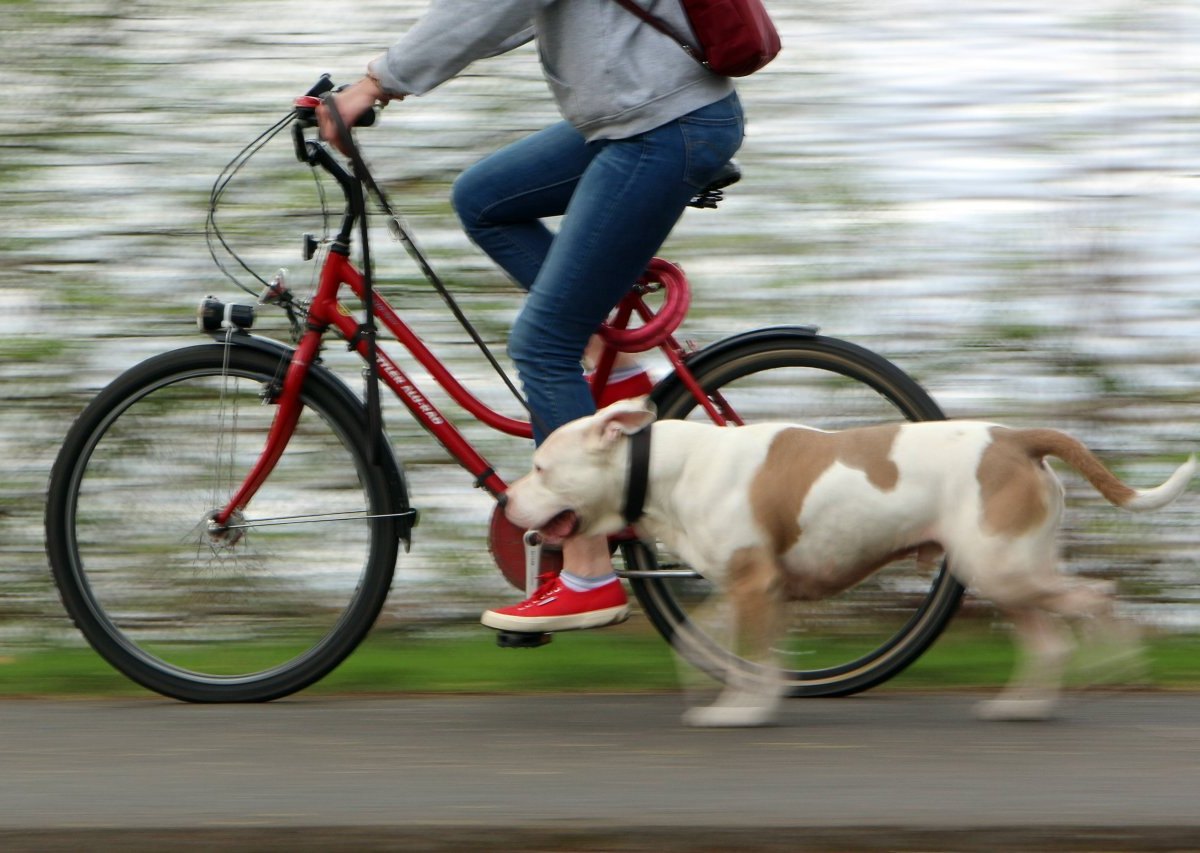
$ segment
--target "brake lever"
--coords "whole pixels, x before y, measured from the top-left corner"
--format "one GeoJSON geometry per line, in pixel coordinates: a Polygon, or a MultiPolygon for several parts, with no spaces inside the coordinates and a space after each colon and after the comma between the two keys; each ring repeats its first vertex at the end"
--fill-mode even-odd
{"type": "Polygon", "coordinates": [[[299,161],[311,165],[314,163],[313,155],[310,150],[308,141],[305,136],[304,132],[305,128],[315,125],[315,117],[311,125],[306,123],[303,118],[298,116],[297,120],[292,124],[292,131],[294,147],[296,156],[299,161]]]}

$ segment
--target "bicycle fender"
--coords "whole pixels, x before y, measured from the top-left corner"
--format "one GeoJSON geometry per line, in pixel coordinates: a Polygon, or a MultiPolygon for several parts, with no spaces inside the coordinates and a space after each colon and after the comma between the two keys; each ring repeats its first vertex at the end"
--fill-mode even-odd
{"type": "MultiPolygon", "coordinates": [[[[757,348],[770,349],[782,344],[806,341],[818,345],[821,349],[839,351],[860,364],[870,364],[872,371],[910,383],[919,389],[924,400],[919,407],[922,420],[944,420],[946,416],[934,400],[910,377],[900,368],[882,356],[851,342],[820,335],[816,326],[772,326],[733,335],[685,356],[685,364],[690,370],[698,372],[706,368],[709,363],[723,359],[736,350],[752,351],[757,348]]],[[[677,373],[672,371],[650,393],[651,402],[658,405],[679,391],[683,384],[677,373]]]]}
{"type": "MultiPolygon", "coordinates": [[[[418,513],[411,507],[408,487],[402,464],[396,455],[388,437],[383,435],[384,450],[377,462],[383,473],[388,484],[388,491],[396,503],[390,508],[390,512],[398,514],[396,520],[398,533],[407,553],[411,547],[411,533],[418,521],[418,513]]],[[[322,364],[315,362],[310,365],[306,381],[320,383],[334,392],[365,426],[367,419],[367,409],[365,404],[353,391],[342,378],[322,364]]],[[[274,339],[242,332],[235,332],[229,335],[222,331],[211,336],[216,344],[224,346],[227,340],[231,346],[249,347],[289,361],[296,349],[274,339]]]]}
{"type": "MultiPolygon", "coordinates": [[[[685,363],[689,369],[700,370],[709,362],[723,358],[729,351],[741,348],[747,345],[773,345],[781,341],[800,339],[811,339],[818,336],[818,327],[803,325],[789,325],[764,327],[732,335],[685,355],[685,363]]],[[[649,396],[652,403],[659,405],[664,398],[675,392],[676,387],[682,384],[676,372],[672,371],[652,389],[649,396]]]]}

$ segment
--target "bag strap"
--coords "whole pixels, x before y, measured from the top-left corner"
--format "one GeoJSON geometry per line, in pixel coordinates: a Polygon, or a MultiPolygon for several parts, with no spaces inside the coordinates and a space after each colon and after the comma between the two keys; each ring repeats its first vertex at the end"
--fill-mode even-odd
{"type": "Polygon", "coordinates": [[[693,46],[674,29],[659,17],[653,15],[632,0],[614,0],[620,5],[650,26],[672,39],[690,56],[696,61],[707,68],[707,62],[702,51],[693,46]]]}

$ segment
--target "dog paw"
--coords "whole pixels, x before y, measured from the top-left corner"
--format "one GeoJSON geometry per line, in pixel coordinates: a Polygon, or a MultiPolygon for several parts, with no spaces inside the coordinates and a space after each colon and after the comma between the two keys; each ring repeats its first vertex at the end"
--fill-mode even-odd
{"type": "Polygon", "coordinates": [[[757,727],[773,725],[776,721],[780,698],[774,694],[763,694],[740,690],[727,690],[711,705],[689,709],[683,716],[683,721],[687,726],[714,728],[757,727]]]}
{"type": "Polygon", "coordinates": [[[690,709],[684,713],[682,718],[685,725],[700,728],[738,728],[771,726],[777,722],[775,708],[751,707],[747,706],[739,707],[715,705],[690,709]]]}
{"type": "Polygon", "coordinates": [[[978,719],[990,721],[1043,721],[1052,719],[1055,713],[1056,701],[1050,698],[998,698],[978,703],[975,708],[975,715],[978,719]]]}

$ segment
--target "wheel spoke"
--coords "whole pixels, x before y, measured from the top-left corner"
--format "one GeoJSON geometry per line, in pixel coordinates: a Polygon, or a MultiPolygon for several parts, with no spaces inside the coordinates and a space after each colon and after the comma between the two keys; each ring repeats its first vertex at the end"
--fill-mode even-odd
{"type": "Polygon", "coordinates": [[[244,529],[293,524],[306,524],[365,520],[390,518],[395,519],[412,519],[415,515],[415,511],[409,510],[401,513],[380,513],[372,514],[364,512],[350,513],[317,513],[302,515],[246,519],[240,522],[222,525],[220,529],[227,530],[244,529]]]}

